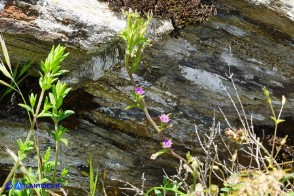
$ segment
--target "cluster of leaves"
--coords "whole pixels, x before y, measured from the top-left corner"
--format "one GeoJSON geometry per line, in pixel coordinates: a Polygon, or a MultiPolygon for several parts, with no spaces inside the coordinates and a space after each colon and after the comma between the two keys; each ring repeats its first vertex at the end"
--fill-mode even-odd
{"type": "MultiPolygon", "coordinates": [[[[7,148],[7,151],[15,161],[15,164],[0,190],[0,195],[4,190],[6,182],[7,184],[12,178],[12,182],[21,181],[27,184],[40,184],[49,182],[54,183],[58,182],[63,184],[67,183],[64,178],[68,173],[68,169],[64,168],[57,177],[57,173],[60,142],[64,143],[67,147],[69,141],[63,136],[67,129],[60,125],[60,121],[66,118],[75,112],[68,110],[63,111],[61,107],[64,99],[71,89],[67,87],[66,83],[60,81],[59,77],[68,71],[61,69],[60,64],[69,54],[65,52],[65,48],[59,45],[55,48],[54,45],[44,63],[43,60],[40,65],[41,70],[40,73],[39,84],[41,88],[41,92],[38,94],[31,93],[29,97],[29,102],[26,101],[20,89],[16,80],[20,78],[28,68],[28,66],[23,67],[18,75],[18,71],[13,71],[10,62],[8,53],[2,36],[0,36],[1,45],[6,64],[6,65],[0,60],[0,70],[5,77],[11,80],[10,84],[0,80],[0,83],[20,94],[24,103],[18,104],[27,111],[28,116],[30,123],[30,128],[25,140],[17,139],[18,151],[17,155],[7,148]],[[44,154],[40,151],[38,139],[35,134],[36,131],[39,131],[37,123],[39,118],[45,118],[44,117],[51,118],[54,124],[54,130],[51,131],[51,135],[55,142],[55,159],[52,160],[50,146],[44,154]],[[38,167],[36,174],[31,168],[27,169],[23,166],[21,161],[27,158],[28,156],[34,149],[37,156],[38,167]],[[21,180],[16,178],[16,170],[20,165],[25,177],[21,180]]],[[[25,191],[11,189],[9,195],[25,195],[32,194],[29,189],[25,191]]],[[[46,190],[35,188],[35,195],[46,195],[46,190]]]]}
{"type": "Polygon", "coordinates": [[[149,23],[151,19],[151,15],[148,15],[148,19],[146,21],[142,18],[140,17],[138,13],[130,13],[127,15],[127,19],[126,28],[122,31],[120,35],[126,42],[127,46],[125,50],[126,54],[126,59],[125,59],[128,71],[128,72],[132,73],[136,71],[137,71],[139,62],[140,62],[142,53],[144,48],[150,43],[150,40],[146,37],[145,36],[147,29],[149,23]]]}
{"type": "MultiPolygon", "coordinates": [[[[64,100],[72,88],[68,88],[66,83],[59,80],[60,76],[67,72],[67,70],[61,70],[60,63],[69,55],[65,52],[65,48],[59,45],[56,47],[53,46],[45,62],[41,61],[40,66],[41,70],[40,72],[39,85],[42,91],[38,94],[31,93],[27,102],[22,93],[18,85],[27,76],[26,72],[30,65],[31,64],[26,64],[19,72],[17,66],[13,71],[12,69],[7,49],[1,34],[0,36],[0,40],[6,64],[6,66],[0,58],[0,71],[10,82],[8,83],[0,79],[0,84],[1,84],[9,88],[4,92],[4,96],[13,90],[21,95],[23,102],[18,105],[26,110],[31,124],[28,134],[25,140],[19,139],[17,140],[18,150],[17,156],[12,150],[7,149],[7,153],[10,154],[15,161],[15,164],[0,190],[0,196],[5,189],[5,185],[11,180],[12,184],[20,183],[28,185],[28,184],[57,183],[64,185],[67,185],[66,177],[69,172],[67,168],[63,168],[59,175],[57,175],[60,143],[62,143],[66,146],[68,146],[68,141],[63,135],[68,130],[59,123],[75,112],[71,110],[63,110],[62,107],[64,100]],[[46,152],[42,153],[39,148],[38,139],[34,133],[38,130],[37,122],[39,118],[50,118],[54,124],[54,128],[50,134],[55,142],[55,160],[51,155],[51,147],[47,148],[46,152]],[[27,169],[22,163],[21,161],[26,159],[34,150],[37,155],[38,163],[37,173],[31,168],[27,169]],[[22,179],[16,178],[16,171],[19,167],[24,175],[22,179]],[[33,136],[34,140],[31,140],[33,136]]],[[[90,173],[89,172],[90,190],[89,195],[94,196],[97,190],[98,176],[98,172],[94,172],[92,154],[89,161],[90,173]]],[[[32,189],[23,189],[19,190],[14,188],[10,189],[9,195],[17,195],[21,196],[34,195],[48,195],[45,189],[35,188],[33,187],[35,192],[33,194],[32,189]]],[[[130,49],[130,53],[134,52],[134,49],[130,49]]],[[[106,173],[103,178],[106,179],[106,173]]],[[[55,193],[51,192],[51,194],[56,195],[55,193]]]]}
{"type": "Polygon", "coordinates": [[[150,0],[146,1],[138,0],[103,0],[103,1],[109,2],[109,7],[114,10],[119,11],[120,9],[127,10],[130,8],[137,11],[142,15],[151,11],[153,12],[155,16],[159,16],[167,18],[171,20],[173,24],[176,29],[181,29],[190,24],[196,25],[200,25],[205,21],[212,15],[216,15],[216,10],[215,6],[211,5],[205,5],[199,2],[201,0],[150,0]]]}
{"type": "Polygon", "coordinates": [[[90,154],[90,159],[88,161],[89,167],[90,169],[89,174],[90,190],[89,196],[95,196],[95,193],[97,189],[98,177],[98,172],[96,172],[96,175],[93,167],[93,161],[92,154],[90,154]]]}

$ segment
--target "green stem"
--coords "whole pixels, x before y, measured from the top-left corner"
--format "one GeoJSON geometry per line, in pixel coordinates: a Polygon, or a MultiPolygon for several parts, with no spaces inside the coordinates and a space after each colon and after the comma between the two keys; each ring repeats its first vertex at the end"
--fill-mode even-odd
{"type": "Polygon", "coordinates": [[[13,167],[10,172],[3,184],[0,190],[0,195],[2,195],[2,194],[5,189],[6,184],[7,184],[12,177],[13,175],[16,171],[20,162],[20,161],[21,160],[17,159],[14,166],[13,167]]]}
{"type": "Polygon", "coordinates": [[[276,119],[276,117],[271,101],[270,103],[270,108],[274,118],[276,119]]]}
{"type": "MultiPolygon", "coordinates": [[[[191,174],[193,178],[193,186],[192,189],[195,189],[197,183],[197,171],[192,170],[193,172],[191,174]]],[[[204,183],[203,185],[205,185],[204,183]]],[[[199,178],[200,179],[200,178],[199,178]]],[[[200,181],[200,180],[199,181],[200,181]]]]}
{"type": "Polygon", "coordinates": [[[186,196],[186,194],[178,190],[172,189],[174,188],[159,187],[154,187],[150,189],[144,194],[144,196],[148,196],[148,194],[157,189],[158,190],[159,190],[162,189],[160,190],[171,191],[181,195],[182,196],[186,196]]]}
{"type": "MultiPolygon", "coordinates": [[[[149,113],[146,105],[144,99],[141,99],[143,108],[143,111],[148,120],[162,138],[163,139],[165,139],[165,137],[162,133],[160,129],[151,117],[149,113]]],[[[129,76],[131,80],[132,85],[135,92],[136,87],[134,79],[132,75],[132,73],[130,69],[129,70],[130,65],[129,60],[130,55],[128,54],[126,54],[125,57],[125,66],[127,70],[129,76]]],[[[193,170],[192,166],[183,158],[172,150],[170,147],[169,150],[173,156],[181,160],[186,164],[193,170]]]]}
{"type": "MultiPolygon", "coordinates": [[[[151,117],[149,113],[144,100],[142,98],[143,111],[148,120],[151,124],[156,130],[163,140],[166,138],[161,131],[154,121],[151,117]]],[[[191,168],[193,172],[193,167],[182,157],[175,152],[174,153],[173,149],[169,148],[170,153],[175,157],[180,160],[181,160],[191,168]]]]}
{"type": "Polygon", "coordinates": [[[55,149],[56,147],[55,160],[54,171],[53,176],[53,180],[52,180],[54,184],[55,182],[56,174],[57,170],[58,162],[59,146],[59,142],[57,141],[56,140],[55,149]]]}
{"type": "Polygon", "coordinates": [[[274,155],[274,150],[276,141],[276,137],[278,125],[275,121],[275,125],[274,134],[272,147],[271,154],[272,158],[274,155]]]}
{"type": "MultiPolygon", "coordinates": [[[[31,123],[30,129],[26,138],[25,142],[28,142],[31,138],[32,133],[34,132],[34,128],[37,120],[38,113],[40,109],[43,97],[44,97],[45,92],[46,91],[42,89],[42,90],[37,107],[36,112],[34,116],[33,121],[31,123]]],[[[21,160],[17,159],[12,169],[9,174],[5,180],[3,185],[0,190],[0,195],[2,194],[5,189],[6,184],[11,178],[16,171],[20,163],[20,161],[21,160]]],[[[39,157],[38,158],[39,160],[39,157]]]]}
{"type": "MultiPolygon", "coordinates": [[[[2,195],[2,194],[5,189],[6,185],[15,173],[17,168],[18,168],[19,164],[20,164],[20,160],[18,159],[17,159],[15,164],[11,170],[5,181],[0,189],[0,195],[2,195]]],[[[38,189],[34,189],[37,195],[40,196],[41,196],[40,193],[38,189]]],[[[27,174],[28,177],[31,182],[33,182],[33,181],[29,175],[27,174]]]]}
{"type": "Polygon", "coordinates": [[[275,160],[280,151],[282,146],[279,146],[279,147],[274,157],[275,160]]]}
{"type": "Polygon", "coordinates": [[[42,159],[40,155],[39,145],[38,143],[38,139],[36,135],[34,137],[36,152],[37,152],[38,172],[39,180],[43,179],[42,178],[42,159]]]}
{"type": "Polygon", "coordinates": [[[34,122],[32,123],[36,123],[36,121],[38,117],[42,102],[43,102],[43,99],[45,94],[45,90],[43,89],[42,89],[39,100],[37,106],[36,111],[34,117],[34,122]]]}
{"type": "Polygon", "coordinates": [[[125,56],[125,66],[127,70],[127,72],[131,80],[132,85],[135,90],[136,88],[136,87],[133,76],[132,77],[132,73],[130,69],[130,64],[129,60],[130,56],[131,55],[127,54],[125,56]]]}
{"type": "MultiPolygon", "coordinates": [[[[150,115],[148,111],[147,107],[143,98],[141,100],[141,104],[143,107],[143,111],[148,120],[158,133],[164,141],[165,137],[166,138],[162,132],[161,131],[161,130],[154,121],[150,115]]],[[[133,87],[134,91],[136,90],[136,85],[130,69],[130,64],[129,60],[130,56],[131,55],[127,54],[125,56],[125,66],[126,68],[133,87]]],[[[179,155],[171,148],[169,148],[170,153],[176,158],[183,161],[192,171],[194,171],[193,167],[188,163],[186,159],[185,159],[179,155]]],[[[197,179],[196,175],[192,175],[194,179],[194,182],[198,180],[197,179]]],[[[205,185],[205,183],[201,181],[200,177],[199,179],[198,177],[199,182],[200,180],[203,185],[205,185]]]]}
{"type": "MultiPolygon", "coordinates": [[[[52,180],[54,184],[55,182],[56,174],[58,165],[58,161],[59,147],[59,141],[57,140],[55,140],[55,152],[56,150],[55,157],[55,163],[54,167],[53,180],[52,180]]],[[[58,124],[59,122],[57,118],[54,118],[55,130],[56,134],[58,134],[58,124]]]]}
{"type": "Polygon", "coordinates": [[[272,111],[275,119],[276,119],[275,124],[275,126],[274,135],[272,148],[271,155],[274,156],[274,151],[276,139],[277,130],[279,122],[283,108],[284,104],[282,102],[282,104],[277,120],[275,114],[273,110],[272,104],[270,104],[271,108],[272,111]]]}
{"type": "Polygon", "coordinates": [[[40,109],[42,102],[44,97],[45,91],[46,90],[42,89],[39,100],[37,106],[36,111],[35,111],[33,120],[30,127],[30,130],[27,136],[26,141],[27,143],[30,140],[31,136],[34,131],[34,129],[36,124],[40,109]]]}
{"type": "MultiPolygon", "coordinates": [[[[37,107],[33,117],[33,121],[31,125],[31,129],[34,130],[35,126],[36,126],[37,120],[41,106],[44,97],[45,91],[46,90],[42,89],[39,100],[38,101],[37,107]]],[[[38,160],[38,170],[39,180],[43,179],[42,178],[42,165],[40,153],[38,144],[37,139],[38,138],[34,137],[35,141],[35,146],[37,154],[38,160]]],[[[27,141],[28,140],[31,138],[27,137],[27,141]]]]}

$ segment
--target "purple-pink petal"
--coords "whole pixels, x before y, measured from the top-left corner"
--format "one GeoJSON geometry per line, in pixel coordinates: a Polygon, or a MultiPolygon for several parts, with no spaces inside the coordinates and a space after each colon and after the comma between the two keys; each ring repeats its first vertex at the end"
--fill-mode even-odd
{"type": "Polygon", "coordinates": [[[159,116],[160,120],[164,123],[168,123],[170,119],[169,118],[166,114],[163,114],[159,116]]]}
{"type": "Polygon", "coordinates": [[[139,95],[145,94],[144,93],[144,92],[143,88],[139,87],[138,86],[135,90],[135,93],[139,95]]]}
{"type": "Polygon", "coordinates": [[[171,139],[168,139],[166,138],[163,143],[163,148],[171,148],[172,144],[172,143],[171,139]]]}

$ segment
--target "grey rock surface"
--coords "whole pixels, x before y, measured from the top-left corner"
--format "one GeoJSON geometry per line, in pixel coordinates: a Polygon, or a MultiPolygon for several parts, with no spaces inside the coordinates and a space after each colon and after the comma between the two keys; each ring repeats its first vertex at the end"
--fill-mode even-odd
{"type": "MultiPolygon", "coordinates": [[[[272,92],[275,108],[279,107],[281,95],[288,97],[283,117],[287,119],[284,131],[290,131],[294,113],[294,22],[290,15],[272,7],[268,4],[244,1],[221,0],[214,3],[218,10],[218,14],[200,27],[188,26],[178,38],[171,38],[168,34],[173,28],[168,21],[154,20],[149,31],[152,38],[156,38],[151,47],[146,48],[142,65],[135,77],[136,83],[143,86],[146,92],[146,101],[154,118],[163,113],[172,113],[173,128],[165,133],[173,139],[175,148],[181,154],[189,150],[196,155],[202,155],[195,133],[195,124],[204,135],[215,116],[223,128],[227,127],[218,106],[222,109],[234,126],[239,126],[237,115],[222,85],[226,86],[236,101],[233,87],[225,74],[233,73],[237,89],[249,117],[253,116],[254,126],[271,126],[270,111],[261,88],[265,86],[272,92]]],[[[74,89],[65,106],[76,111],[74,123],[69,122],[72,128],[68,133],[70,143],[68,148],[63,148],[62,164],[70,166],[73,186],[87,186],[78,169],[86,166],[90,151],[93,151],[95,165],[107,170],[108,179],[122,179],[139,186],[143,171],[147,180],[147,185],[161,183],[162,168],[173,174],[177,161],[167,155],[154,161],[150,159],[151,154],[160,150],[160,139],[147,122],[142,112],[138,110],[123,110],[132,103],[130,82],[123,66],[123,45],[117,35],[126,24],[120,14],[111,12],[106,5],[95,0],[79,1],[40,0],[32,4],[20,1],[13,5],[0,6],[0,29],[3,33],[11,56],[14,62],[23,63],[35,57],[37,62],[45,58],[53,43],[61,43],[67,46],[71,56],[64,62],[64,67],[71,71],[63,80],[68,82],[74,89]],[[18,16],[10,10],[17,10],[18,16]]],[[[9,119],[2,116],[0,134],[5,138],[0,143],[16,149],[8,129],[14,130],[13,124],[9,125],[9,119]]],[[[0,164],[9,163],[9,159],[5,154],[1,154],[0,164]]],[[[24,133],[15,131],[14,134],[22,138],[24,133]]],[[[48,146],[52,142],[49,138],[43,144],[48,146]]],[[[111,181],[109,185],[115,187],[119,184],[111,181]]],[[[44,130],[51,128],[49,124],[44,130]]],[[[294,13],[291,8],[289,13],[294,13]]]]}

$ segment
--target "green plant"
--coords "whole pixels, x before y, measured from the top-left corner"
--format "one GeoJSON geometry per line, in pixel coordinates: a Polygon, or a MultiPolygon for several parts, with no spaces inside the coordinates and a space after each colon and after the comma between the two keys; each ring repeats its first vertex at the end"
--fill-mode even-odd
{"type": "Polygon", "coordinates": [[[166,178],[164,178],[163,181],[163,185],[159,187],[153,187],[151,188],[147,191],[146,191],[145,195],[148,196],[151,192],[155,191],[153,192],[158,196],[166,195],[168,191],[170,192],[174,192],[176,196],[177,195],[182,196],[186,195],[186,194],[180,191],[179,188],[180,188],[179,185],[175,184],[176,183],[172,183],[166,178]]]}
{"type": "Polygon", "coordinates": [[[95,176],[95,172],[93,166],[93,161],[92,154],[90,154],[90,160],[88,162],[90,170],[89,176],[90,188],[89,196],[94,196],[97,188],[98,178],[98,173],[97,171],[95,176]]]}
{"type": "Polygon", "coordinates": [[[55,160],[53,177],[52,181],[55,182],[56,180],[56,174],[58,163],[59,146],[60,142],[64,143],[64,145],[68,146],[68,141],[67,139],[62,137],[63,135],[67,130],[66,128],[65,128],[61,125],[59,125],[60,121],[61,121],[66,118],[70,115],[74,113],[72,110],[68,110],[64,111],[61,108],[63,101],[63,100],[68,93],[71,89],[66,87],[68,86],[67,85],[58,81],[57,84],[52,86],[52,93],[49,93],[49,97],[50,103],[52,107],[46,115],[50,116],[54,123],[54,127],[55,127],[54,131],[51,132],[51,136],[52,136],[55,142],[55,149],[56,155],[55,160]]]}
{"type": "MultiPolygon", "coordinates": [[[[285,120],[281,119],[280,120],[283,109],[283,108],[286,102],[286,100],[285,96],[282,96],[282,100],[281,103],[282,103],[278,116],[276,116],[272,103],[272,101],[270,97],[269,91],[264,86],[263,90],[266,97],[272,113],[272,115],[271,117],[274,122],[275,126],[273,138],[272,150],[271,151],[271,156],[275,158],[278,154],[280,150],[281,149],[277,150],[276,155],[274,155],[274,150],[276,145],[276,141],[278,125],[284,121],[285,120]]],[[[287,135],[285,138],[286,141],[287,137],[287,135]]],[[[287,141],[283,142],[285,144],[286,142],[287,141]]],[[[281,147],[283,145],[279,146],[281,147]]]]}
{"type": "MultiPolygon", "coordinates": [[[[126,43],[125,56],[125,66],[133,88],[132,94],[134,98],[134,104],[125,109],[137,108],[142,110],[153,127],[161,137],[163,141],[161,144],[163,149],[156,153],[152,155],[151,159],[156,159],[160,155],[164,153],[169,153],[173,156],[181,161],[185,164],[194,180],[193,179],[193,184],[189,188],[190,190],[194,190],[196,186],[197,182],[201,181],[198,175],[198,169],[195,165],[194,159],[187,155],[187,159],[183,158],[172,149],[172,140],[167,138],[162,131],[170,126],[168,124],[169,120],[169,115],[163,114],[159,116],[160,121],[160,125],[157,125],[156,123],[150,115],[144,100],[144,91],[142,87],[136,85],[135,81],[133,77],[133,73],[138,70],[138,66],[141,60],[144,48],[150,44],[150,40],[146,36],[146,31],[151,18],[150,14],[147,15],[147,20],[140,17],[138,13],[128,12],[127,17],[126,28],[121,32],[120,36],[124,39],[126,43]]],[[[151,191],[157,191],[158,193],[159,189],[166,191],[175,191],[181,194],[181,191],[175,189],[171,189],[166,187],[158,187],[150,189],[147,193],[151,191]]]]}
{"type": "Polygon", "coordinates": [[[288,180],[293,178],[293,174],[286,174],[282,167],[275,159],[282,145],[286,144],[287,135],[282,141],[280,146],[274,155],[275,141],[278,125],[283,121],[280,117],[286,100],[284,96],[282,98],[282,105],[278,116],[276,117],[268,91],[264,88],[265,95],[266,95],[271,108],[275,125],[274,138],[273,147],[271,153],[267,150],[256,135],[254,130],[252,119],[248,119],[234,82],[232,73],[227,76],[234,88],[238,100],[236,103],[230,94],[222,83],[223,88],[235,109],[242,126],[238,129],[233,128],[229,122],[223,111],[219,108],[225,119],[229,128],[225,129],[225,137],[243,148],[233,150],[229,148],[221,132],[220,123],[215,123],[215,117],[208,134],[201,138],[197,129],[196,132],[198,139],[205,155],[204,160],[200,161],[199,158],[192,156],[188,151],[185,158],[181,157],[172,148],[172,139],[168,139],[163,133],[163,130],[169,127],[170,115],[163,114],[159,115],[160,125],[157,124],[149,114],[144,98],[145,91],[142,86],[136,84],[132,74],[137,70],[142,55],[143,49],[151,43],[145,36],[146,31],[150,18],[149,14],[146,21],[135,13],[128,13],[126,27],[120,34],[127,44],[125,52],[125,66],[132,84],[133,90],[131,93],[134,99],[134,104],[130,105],[126,109],[136,108],[142,110],[153,127],[161,137],[163,141],[161,144],[163,149],[152,155],[150,159],[155,159],[163,153],[169,153],[180,161],[180,165],[176,176],[170,177],[166,175],[162,186],[156,186],[151,188],[145,192],[143,184],[141,189],[137,188],[130,183],[126,183],[139,195],[148,195],[153,193],[156,195],[165,195],[169,192],[173,192],[176,195],[217,195],[222,191],[221,195],[253,195],[284,194],[288,193],[292,194],[293,185],[288,180]],[[218,153],[219,149],[214,139],[219,136],[231,159],[223,161],[219,157],[218,153]],[[240,149],[251,157],[249,165],[244,165],[238,162],[238,158],[240,149]],[[220,189],[218,185],[214,184],[211,179],[213,175],[224,183],[224,187],[220,189]],[[188,183],[188,176],[192,176],[193,181],[188,183]],[[263,187],[267,187],[265,191],[263,187]],[[259,184],[255,183],[257,180],[259,184]]]}
{"type": "Polygon", "coordinates": [[[13,81],[15,81],[18,86],[28,75],[27,72],[27,70],[31,67],[32,61],[28,63],[27,62],[24,66],[23,65],[19,71],[19,67],[17,65],[14,69],[12,75],[13,80],[10,80],[10,84],[9,85],[14,88],[11,88],[9,87],[5,90],[0,98],[0,101],[3,100],[4,97],[12,91],[14,90],[12,89],[17,87],[16,86],[13,81]]]}
{"type": "MultiPolygon", "coordinates": [[[[6,184],[12,177],[14,181],[17,168],[21,167],[25,177],[25,181],[30,183],[59,182],[65,182],[63,178],[67,175],[68,171],[66,168],[61,173],[60,177],[56,177],[57,173],[59,150],[60,142],[64,143],[67,147],[68,142],[66,138],[62,137],[66,129],[59,123],[74,112],[70,110],[63,111],[61,108],[65,97],[71,89],[67,87],[66,83],[61,81],[57,78],[68,71],[61,69],[60,64],[69,54],[65,53],[65,48],[59,45],[56,47],[53,46],[45,62],[41,61],[40,67],[42,71],[40,72],[39,84],[41,88],[41,92],[38,94],[31,93],[29,97],[29,104],[25,99],[15,79],[16,71],[12,71],[12,69],[7,50],[2,36],[0,36],[0,40],[6,64],[6,67],[1,60],[0,66],[0,70],[7,78],[11,80],[11,85],[1,80],[0,83],[16,91],[22,97],[23,103],[18,104],[27,111],[30,123],[30,127],[27,136],[25,140],[19,139],[17,141],[19,150],[16,156],[12,151],[7,150],[13,158],[15,162],[13,167],[0,190],[0,195],[4,190],[6,184]],[[50,117],[54,124],[54,130],[50,133],[55,142],[55,161],[50,161],[51,148],[47,149],[46,153],[42,155],[39,148],[38,139],[34,132],[39,131],[38,126],[38,118],[50,117]],[[27,169],[23,166],[22,162],[33,149],[36,151],[38,165],[36,177],[31,168],[27,169]]],[[[45,195],[46,193],[43,189],[35,188],[34,190],[36,195],[45,195]]],[[[9,194],[14,194],[18,191],[11,189],[9,194]]],[[[27,66],[22,69],[20,75],[27,69],[27,66]]]]}

